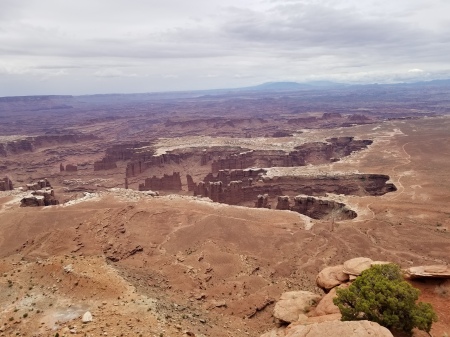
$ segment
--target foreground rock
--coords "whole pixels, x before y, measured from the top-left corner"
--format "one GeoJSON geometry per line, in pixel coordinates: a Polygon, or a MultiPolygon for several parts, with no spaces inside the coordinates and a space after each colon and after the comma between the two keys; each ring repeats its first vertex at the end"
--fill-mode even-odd
{"type": "Polygon", "coordinates": [[[329,290],[349,280],[349,275],[343,272],[344,265],[337,265],[339,266],[327,267],[320,272],[316,278],[316,282],[319,287],[325,290],[329,290]]]}
{"type": "MultiPolygon", "coordinates": [[[[340,312],[339,308],[333,303],[333,300],[337,295],[336,291],[338,287],[331,289],[331,291],[321,299],[317,306],[312,314],[312,315],[316,316],[320,316],[332,314],[339,314],[340,312]]],[[[342,285],[339,287],[345,287],[348,285],[342,285]]]]}
{"type": "Polygon", "coordinates": [[[268,332],[267,332],[260,336],[261,337],[284,337],[285,335],[285,328],[277,328],[272,330],[268,332]]]}
{"type": "Polygon", "coordinates": [[[317,323],[309,325],[297,325],[293,327],[289,327],[286,331],[285,337],[315,337],[334,336],[357,337],[394,337],[388,329],[387,329],[374,322],[364,321],[328,321],[330,322],[317,323]]]}
{"type": "Polygon", "coordinates": [[[92,321],[93,319],[92,314],[88,311],[84,313],[82,317],[82,322],[84,323],[88,323],[92,321]]]}
{"type": "Polygon", "coordinates": [[[432,265],[428,266],[423,266],[411,267],[407,269],[406,270],[407,275],[411,278],[450,278],[450,267],[445,265],[432,265]]]}
{"type": "MultiPolygon", "coordinates": [[[[344,262],[343,268],[343,272],[349,275],[355,276],[359,276],[365,270],[370,268],[373,262],[370,258],[360,257],[356,258],[354,258],[344,262]]],[[[352,279],[352,277],[349,278],[352,279]]]]}
{"type": "Polygon", "coordinates": [[[280,300],[276,304],[274,310],[274,317],[282,321],[290,323],[298,320],[300,315],[309,312],[314,307],[315,307],[322,297],[312,292],[304,291],[292,291],[290,292],[286,292],[282,294],[280,300]]]}

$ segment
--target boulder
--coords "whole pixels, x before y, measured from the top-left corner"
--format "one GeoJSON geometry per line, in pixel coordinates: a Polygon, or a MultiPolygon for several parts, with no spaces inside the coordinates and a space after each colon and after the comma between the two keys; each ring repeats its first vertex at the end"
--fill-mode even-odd
{"type": "Polygon", "coordinates": [[[366,321],[326,321],[328,322],[317,323],[306,325],[297,325],[291,328],[287,329],[285,337],[313,337],[334,336],[357,337],[393,337],[392,333],[387,329],[374,322],[366,321]]]}
{"type": "Polygon", "coordinates": [[[290,292],[286,292],[282,294],[280,300],[276,304],[274,310],[274,317],[282,321],[290,323],[298,320],[300,314],[304,314],[310,311],[321,300],[321,296],[311,292],[305,291],[292,291],[290,292]]]}
{"type": "Polygon", "coordinates": [[[316,279],[316,283],[319,287],[323,289],[328,290],[337,286],[349,280],[349,275],[343,272],[344,265],[339,265],[337,266],[327,267],[322,270],[318,275],[316,279]]]}
{"type": "Polygon", "coordinates": [[[372,261],[371,265],[373,266],[376,265],[381,265],[390,264],[393,262],[385,261],[372,261]]]}
{"type": "Polygon", "coordinates": [[[91,322],[93,318],[91,313],[88,311],[84,313],[82,317],[82,322],[85,323],[91,322]]]}
{"type": "Polygon", "coordinates": [[[285,328],[283,327],[279,328],[272,329],[272,330],[261,335],[260,337],[284,337],[285,335],[284,330],[285,332],[285,328]]]}
{"type": "Polygon", "coordinates": [[[445,265],[430,265],[428,266],[421,266],[411,267],[407,269],[406,268],[406,272],[410,278],[449,278],[450,280],[450,267],[445,265]]]}
{"type": "MultiPolygon", "coordinates": [[[[339,308],[333,303],[333,299],[337,296],[336,291],[337,287],[332,289],[331,290],[331,291],[322,298],[315,309],[313,313],[310,314],[313,316],[320,316],[332,314],[339,314],[340,312],[339,308]]],[[[342,285],[339,287],[346,287],[346,285],[342,285]]]]}
{"type": "Polygon", "coordinates": [[[363,271],[370,268],[372,264],[373,261],[369,258],[361,257],[357,257],[359,258],[354,258],[344,262],[343,268],[343,272],[347,274],[357,276],[361,275],[362,271],[363,271]]]}
{"type": "Polygon", "coordinates": [[[312,324],[325,322],[330,321],[340,321],[342,317],[343,316],[339,313],[335,313],[337,314],[329,314],[321,316],[308,317],[305,315],[300,314],[299,319],[297,322],[292,323],[288,326],[286,331],[288,331],[298,325],[308,325],[312,324]]]}

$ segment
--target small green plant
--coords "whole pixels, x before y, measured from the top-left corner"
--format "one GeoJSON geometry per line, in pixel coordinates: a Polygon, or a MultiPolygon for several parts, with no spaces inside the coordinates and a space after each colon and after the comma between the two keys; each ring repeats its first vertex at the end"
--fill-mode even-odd
{"type": "Polygon", "coordinates": [[[383,265],[376,265],[366,270],[346,289],[337,289],[337,297],[332,301],[337,305],[341,312],[343,321],[362,320],[367,320],[375,322],[389,329],[401,331],[411,334],[413,328],[417,328],[425,331],[429,333],[433,322],[437,322],[437,316],[430,304],[421,302],[416,303],[420,292],[404,280],[400,267],[394,264],[387,264],[383,265]]]}

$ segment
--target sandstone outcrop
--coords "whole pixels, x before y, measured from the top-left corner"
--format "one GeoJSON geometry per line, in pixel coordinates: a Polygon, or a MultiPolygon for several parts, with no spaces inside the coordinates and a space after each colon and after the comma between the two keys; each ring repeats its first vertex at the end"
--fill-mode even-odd
{"type": "Polygon", "coordinates": [[[295,204],[291,207],[291,210],[308,216],[314,219],[323,219],[328,217],[332,219],[337,221],[345,219],[353,219],[357,217],[356,212],[347,208],[344,204],[329,200],[318,199],[313,197],[307,196],[297,196],[293,199],[295,204]]]}
{"type": "Polygon", "coordinates": [[[21,207],[34,207],[43,206],[58,205],[59,201],[55,198],[53,189],[49,188],[44,188],[46,189],[37,190],[32,192],[31,195],[25,197],[21,199],[21,207]]]}
{"type": "Polygon", "coordinates": [[[392,333],[387,329],[374,322],[366,321],[330,321],[328,322],[318,323],[307,325],[297,325],[291,328],[286,329],[286,333],[285,337],[315,337],[334,336],[357,337],[393,337],[392,333]]]}
{"type": "MultiPolygon", "coordinates": [[[[212,201],[234,205],[244,204],[250,206],[249,202],[256,200],[255,207],[264,207],[269,208],[270,202],[270,198],[274,198],[283,194],[283,192],[280,187],[274,184],[253,184],[253,180],[249,180],[245,183],[239,180],[237,181],[232,181],[227,185],[221,181],[213,182],[201,182],[194,186],[194,195],[197,196],[209,197],[212,201]]],[[[296,196],[294,199],[294,205],[289,206],[289,198],[281,195],[281,199],[278,200],[277,209],[291,210],[308,216],[315,219],[322,219],[329,218],[336,221],[355,218],[357,213],[347,208],[344,204],[329,200],[318,199],[313,197],[303,196],[296,196]]]]}
{"type": "Polygon", "coordinates": [[[258,195],[257,200],[255,203],[255,207],[258,208],[266,208],[270,209],[271,207],[270,203],[269,205],[268,194],[260,195],[262,194],[258,195]]]}
{"type": "Polygon", "coordinates": [[[341,313],[330,314],[319,316],[311,316],[314,312],[314,311],[308,314],[309,316],[304,315],[300,315],[299,319],[297,322],[291,323],[292,324],[287,327],[290,329],[298,325],[307,325],[326,322],[331,321],[340,321],[342,317],[341,313]]]}
{"type": "Polygon", "coordinates": [[[75,133],[73,134],[51,134],[32,137],[26,137],[22,139],[18,139],[1,143],[0,144],[0,156],[7,157],[7,156],[19,154],[27,152],[33,152],[37,148],[52,145],[58,145],[65,144],[76,143],[93,140],[99,140],[95,135],[87,134],[81,134],[75,133]]]}
{"type": "Polygon", "coordinates": [[[45,178],[33,183],[31,183],[26,185],[27,189],[28,190],[32,190],[34,191],[47,188],[51,188],[52,187],[49,181],[45,178]]]}
{"type": "Polygon", "coordinates": [[[291,206],[290,205],[290,200],[289,196],[278,196],[278,200],[277,204],[276,209],[281,210],[290,210],[291,206]]]}
{"type": "Polygon", "coordinates": [[[283,327],[279,327],[281,328],[276,328],[272,330],[261,335],[260,337],[284,337],[285,335],[285,328],[283,327]]]}
{"type": "Polygon", "coordinates": [[[271,177],[261,176],[265,185],[277,185],[286,193],[313,195],[324,195],[327,193],[364,196],[368,195],[377,196],[383,195],[397,190],[394,184],[388,182],[390,178],[388,175],[372,174],[350,174],[346,175],[326,176],[289,176],[271,177]]]}
{"type": "Polygon", "coordinates": [[[280,300],[276,303],[273,314],[275,318],[288,323],[294,322],[298,320],[300,314],[304,314],[308,312],[317,305],[321,298],[320,295],[311,292],[305,291],[293,291],[289,292],[282,293],[280,300]]]}
{"type": "Polygon", "coordinates": [[[215,176],[213,173],[208,174],[203,180],[205,183],[212,182],[217,182],[219,181],[226,185],[232,181],[236,181],[240,180],[247,185],[252,185],[253,181],[261,178],[267,171],[263,169],[253,169],[243,169],[223,170],[219,170],[215,176]]]}
{"type": "Polygon", "coordinates": [[[113,159],[107,158],[103,158],[102,160],[94,162],[94,171],[116,169],[117,167],[116,161],[113,159]]]}
{"type": "Polygon", "coordinates": [[[173,172],[173,174],[171,175],[164,174],[164,177],[158,178],[155,176],[145,179],[145,183],[139,184],[139,190],[142,191],[171,190],[169,191],[180,191],[182,187],[181,178],[179,172],[173,172]]]}
{"type": "Polygon", "coordinates": [[[13,190],[13,184],[11,180],[7,177],[6,177],[1,180],[0,181],[0,191],[6,191],[13,190]]]}
{"type": "Polygon", "coordinates": [[[344,265],[339,265],[337,266],[333,266],[324,268],[318,275],[316,279],[316,283],[318,287],[323,288],[321,289],[329,290],[349,280],[349,275],[343,272],[344,265]]]}
{"type": "Polygon", "coordinates": [[[186,176],[188,188],[188,191],[192,191],[193,193],[194,189],[195,191],[196,185],[191,175],[187,174],[186,176]]]}
{"type": "Polygon", "coordinates": [[[342,115],[340,113],[334,112],[327,112],[322,115],[322,119],[324,120],[333,119],[337,119],[342,118],[342,115]]]}
{"type": "Polygon", "coordinates": [[[407,275],[411,278],[449,278],[450,280],[450,267],[446,265],[431,265],[427,266],[419,266],[407,268],[406,271],[407,275]]]}
{"type": "MultiPolygon", "coordinates": [[[[154,155],[154,150],[151,146],[153,142],[145,141],[143,142],[127,142],[123,143],[115,144],[107,148],[105,152],[105,156],[101,160],[94,163],[94,171],[107,170],[117,168],[117,161],[124,161],[133,160],[138,164],[150,158],[154,155]]],[[[134,176],[128,174],[128,166],[127,171],[126,177],[134,176]]],[[[129,167],[132,163],[128,163],[129,167]]]]}
{"type": "Polygon", "coordinates": [[[47,179],[43,179],[34,183],[26,184],[27,190],[31,191],[30,195],[27,196],[21,199],[21,207],[34,207],[43,206],[58,205],[59,201],[55,198],[54,191],[50,183],[47,179]]]}
{"type": "Polygon", "coordinates": [[[323,297],[318,304],[313,313],[311,313],[311,316],[320,316],[334,314],[340,314],[340,311],[338,307],[333,303],[333,299],[337,296],[336,291],[338,288],[347,286],[348,285],[344,284],[330,290],[330,292],[323,297]]]}
{"type": "Polygon", "coordinates": [[[78,166],[73,164],[68,164],[65,166],[62,164],[60,164],[60,172],[65,172],[63,171],[70,172],[74,172],[78,171],[78,166]]]}
{"type": "Polygon", "coordinates": [[[370,258],[362,257],[357,257],[359,258],[354,258],[346,261],[343,265],[343,272],[349,275],[358,276],[365,270],[370,268],[373,262],[370,258]]]}

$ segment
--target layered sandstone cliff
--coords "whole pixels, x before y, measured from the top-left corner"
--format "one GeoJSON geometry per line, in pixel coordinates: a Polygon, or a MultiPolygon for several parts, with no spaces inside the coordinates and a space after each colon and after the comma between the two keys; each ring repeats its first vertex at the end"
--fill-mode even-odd
{"type": "Polygon", "coordinates": [[[11,180],[7,177],[6,177],[1,180],[0,181],[0,191],[6,191],[13,190],[13,184],[11,180]]]}
{"type": "Polygon", "coordinates": [[[158,178],[155,176],[145,179],[145,183],[139,184],[139,191],[157,191],[161,190],[180,191],[182,187],[181,178],[179,172],[174,172],[170,175],[165,174],[162,178],[158,178]]]}

